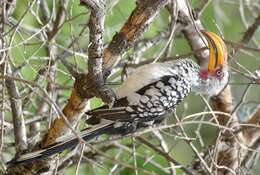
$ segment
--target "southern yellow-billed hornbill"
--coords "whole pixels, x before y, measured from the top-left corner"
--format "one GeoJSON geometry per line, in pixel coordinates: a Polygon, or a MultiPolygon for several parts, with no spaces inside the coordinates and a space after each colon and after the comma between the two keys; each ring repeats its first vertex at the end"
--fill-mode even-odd
{"type": "MultiPolygon", "coordinates": [[[[221,38],[212,32],[202,31],[208,43],[209,52],[208,67],[201,67],[191,59],[182,59],[160,63],[149,64],[139,67],[115,92],[117,99],[113,107],[109,108],[105,106],[86,113],[92,117],[86,122],[93,123],[102,120],[101,124],[94,126],[90,129],[84,130],[80,132],[80,136],[86,141],[103,134],[116,134],[123,135],[135,132],[136,129],[148,126],[149,124],[158,123],[163,119],[166,114],[176,109],[176,107],[190,91],[193,91],[211,96],[218,94],[227,84],[229,75],[227,68],[227,50],[225,45],[221,38]]],[[[55,143],[50,146],[34,152],[24,154],[19,157],[8,162],[9,165],[23,163],[27,163],[48,157],[69,148],[75,147],[79,142],[78,138],[72,135],[70,137],[58,138],[55,143]]]]}

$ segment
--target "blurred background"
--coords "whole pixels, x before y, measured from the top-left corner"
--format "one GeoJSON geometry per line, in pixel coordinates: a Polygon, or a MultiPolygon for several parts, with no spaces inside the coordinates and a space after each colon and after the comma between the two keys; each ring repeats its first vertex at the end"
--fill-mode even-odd
{"type": "MultiPolygon", "coordinates": [[[[55,102],[62,108],[66,103],[71,91],[74,80],[62,61],[50,55],[49,47],[54,47],[58,56],[63,54],[64,50],[75,54],[61,58],[72,65],[79,72],[87,72],[87,54],[86,49],[89,44],[89,38],[87,26],[90,12],[84,7],[79,5],[79,1],[69,0],[65,16],[65,21],[60,26],[54,40],[47,44],[41,39],[40,32],[47,29],[49,24],[44,19],[45,15],[41,9],[39,1],[19,0],[10,19],[7,23],[6,31],[10,31],[7,35],[10,42],[9,54],[12,62],[13,71],[23,79],[34,82],[44,89],[48,86],[55,102]],[[55,62],[55,73],[44,76],[38,73],[42,69],[49,70],[51,63],[55,62]],[[16,23],[19,27],[14,30],[11,29],[16,23]],[[52,82],[51,87],[49,83],[51,78],[52,82]]],[[[135,140],[132,135],[114,142],[95,143],[95,146],[111,157],[125,164],[124,166],[114,161],[91,151],[86,151],[79,168],[78,174],[95,174],[99,175],[114,174],[130,175],[135,174],[148,174],[142,170],[147,170],[152,174],[170,174],[170,163],[163,157],[135,140]],[[129,167],[139,167],[136,171],[129,167]]],[[[205,29],[215,32],[224,37],[230,52],[234,46],[228,43],[236,43],[242,39],[244,33],[260,13],[260,2],[256,0],[212,0],[206,4],[199,17],[205,29]]],[[[148,29],[134,47],[124,54],[118,68],[113,71],[107,82],[111,87],[119,86],[125,76],[121,76],[125,71],[130,72],[135,68],[125,66],[128,62],[133,63],[133,59],[138,49],[143,48],[144,44],[156,37],[160,38],[150,48],[146,49],[138,55],[141,61],[155,58],[165,45],[166,41],[162,34],[168,29],[169,21],[169,14],[166,9],[162,9],[148,29]]],[[[29,87],[23,83],[17,82],[21,98],[23,102],[23,113],[27,123],[28,135],[33,144],[42,137],[52,120],[56,117],[56,113],[47,105],[45,109],[39,112],[44,97],[35,91],[33,87],[29,87]]],[[[248,78],[230,69],[231,75],[229,83],[231,85],[234,105],[239,105],[237,114],[241,121],[246,121],[245,116],[249,116],[254,110],[260,107],[260,88],[259,83],[253,83],[248,87],[251,82],[248,78]],[[247,95],[243,95],[247,88],[247,95]],[[242,103],[239,101],[244,98],[242,103]]],[[[212,116],[204,115],[197,115],[182,125],[190,140],[200,152],[216,142],[218,128],[208,122],[212,116]],[[206,123],[201,123],[202,119],[206,123]]],[[[107,14],[105,20],[104,43],[108,44],[116,32],[118,32],[137,4],[135,0],[106,0],[107,14]]],[[[181,133],[180,128],[173,126],[159,132],[168,147],[173,158],[183,164],[188,166],[192,164],[196,157],[193,151],[181,133]]],[[[230,67],[239,69],[236,62],[242,65],[247,71],[254,72],[260,69],[260,27],[246,46],[251,48],[255,48],[259,50],[240,49],[234,57],[229,59],[230,67]]],[[[10,107],[6,98],[2,103],[6,103],[4,113],[7,127],[5,131],[3,148],[1,156],[3,171],[5,162],[14,156],[14,142],[10,107]]],[[[192,93],[177,108],[177,116],[181,118],[208,110],[207,106],[201,96],[192,93]]],[[[172,57],[184,55],[192,51],[186,39],[179,31],[175,33],[168,55],[172,57]]],[[[75,174],[78,159],[74,158],[70,164],[64,165],[61,174],[75,174]]],[[[150,132],[143,134],[147,140],[160,148],[160,140],[150,132]]],[[[51,16],[59,6],[58,0],[46,0],[51,16]]],[[[204,4],[204,0],[191,0],[190,4],[194,12],[204,4]]],[[[102,101],[97,98],[93,98],[90,105],[92,109],[103,105],[102,101]]],[[[260,171],[260,163],[255,162],[252,174],[258,175],[260,171]]],[[[162,126],[176,123],[175,117],[168,117],[162,126]]],[[[85,127],[83,120],[79,125],[78,129],[85,127]]],[[[181,170],[177,168],[177,174],[183,174],[181,170]]],[[[80,149],[78,149],[78,156],[80,155],[80,149]]],[[[107,136],[100,140],[106,140],[107,136]]],[[[194,58],[193,54],[189,57],[194,58]]]]}

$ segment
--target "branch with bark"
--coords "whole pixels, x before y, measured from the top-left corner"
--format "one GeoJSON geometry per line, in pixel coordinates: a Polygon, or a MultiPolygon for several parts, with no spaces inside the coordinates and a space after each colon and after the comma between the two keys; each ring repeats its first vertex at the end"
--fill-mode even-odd
{"type": "MultiPolygon", "coordinates": [[[[216,142],[216,148],[215,152],[216,156],[214,161],[215,161],[217,165],[215,170],[217,174],[233,174],[239,171],[240,166],[239,159],[240,161],[239,144],[235,136],[230,135],[229,131],[220,132],[219,136],[216,142]]],[[[201,23],[200,19],[195,19],[188,3],[183,1],[179,1],[177,3],[180,7],[180,17],[179,19],[184,27],[183,32],[193,50],[197,50],[206,46],[202,39],[199,31],[204,29],[201,23]]],[[[238,119],[235,113],[233,113],[234,108],[232,100],[233,100],[229,84],[221,93],[211,99],[213,106],[213,110],[220,111],[232,114],[232,118],[228,118],[223,115],[218,115],[218,124],[230,127],[239,127],[238,119]]],[[[255,21],[248,29],[239,43],[246,44],[251,39],[259,25],[259,15],[255,20],[255,21]]],[[[207,63],[208,52],[200,52],[197,54],[195,54],[198,61],[200,65],[208,64],[207,63]]],[[[234,56],[234,55],[238,48],[235,48],[230,57],[234,56]]],[[[240,138],[243,140],[244,138],[240,138]]]]}
{"type": "MultiPolygon", "coordinates": [[[[19,21],[5,14],[11,14],[10,7],[15,7],[15,1],[2,1],[1,17],[1,53],[1,79],[4,83],[7,93],[3,87],[1,93],[3,103],[6,97],[10,99],[8,104],[1,104],[1,150],[7,150],[8,145],[15,145],[17,156],[26,149],[28,152],[46,147],[54,143],[57,138],[71,132],[79,138],[81,148],[80,153],[76,149],[59,160],[58,156],[24,165],[8,167],[7,174],[38,174],[44,172],[58,172],[67,167],[77,164],[77,173],[81,162],[90,161],[97,166],[96,159],[105,159],[112,160],[114,164],[109,172],[113,173],[115,169],[128,168],[138,174],[138,169],[150,175],[152,173],[139,167],[137,158],[146,159],[144,164],[151,164],[165,173],[178,174],[177,168],[187,174],[195,174],[199,172],[203,174],[225,174],[246,173],[252,166],[257,156],[256,150],[259,146],[259,109],[244,122],[240,122],[236,115],[237,110],[246,98],[248,90],[254,82],[259,84],[259,78],[257,70],[253,73],[238,66],[243,70],[230,68],[249,79],[251,83],[246,90],[238,104],[235,106],[232,98],[231,89],[229,85],[218,95],[210,99],[213,109],[207,104],[211,114],[218,120],[202,121],[190,121],[177,119],[175,126],[165,124],[164,128],[159,128],[162,135],[158,132],[153,132],[161,143],[157,145],[145,139],[146,135],[136,137],[137,144],[126,146],[118,143],[123,137],[112,139],[99,144],[97,149],[83,142],[79,137],[77,130],[82,115],[89,108],[90,100],[94,96],[99,97],[108,104],[112,105],[115,98],[113,92],[108,85],[115,83],[106,81],[110,75],[119,68],[124,68],[121,78],[125,77],[129,68],[133,69],[141,65],[159,61],[165,61],[183,57],[195,56],[200,65],[207,64],[208,55],[207,46],[199,31],[205,28],[202,24],[201,15],[212,1],[203,1],[197,9],[192,9],[187,0],[167,1],[169,0],[137,0],[136,6],[121,28],[107,45],[104,44],[105,29],[104,24],[105,17],[109,15],[108,10],[108,1],[102,0],[80,0],[81,7],[85,7],[89,10],[79,15],[84,23],[83,28],[75,38],[72,22],[77,16],[71,18],[67,0],[52,1],[52,10],[46,0],[40,0],[39,4],[34,1],[30,2],[27,9],[19,21]],[[11,60],[10,50],[15,46],[7,40],[7,36],[11,35],[11,39],[16,32],[29,35],[44,46],[47,58],[43,63],[32,82],[21,78],[20,72],[30,61],[24,60],[23,64],[17,66],[11,60]],[[217,138],[213,146],[206,150],[198,128],[196,131],[196,135],[204,150],[198,149],[189,137],[183,125],[193,123],[207,124],[218,128],[217,138]],[[191,148],[198,161],[189,166],[185,166],[175,158],[171,152],[174,148],[168,140],[164,138],[164,134],[170,134],[172,139],[172,132],[174,140],[182,140],[191,148]],[[142,36],[155,17],[166,4],[166,9],[159,18],[165,19],[165,11],[168,11],[167,18],[167,26],[155,36],[141,40],[142,36]],[[70,88],[70,95],[67,101],[61,95],[57,87],[57,74],[61,72],[59,61],[65,66],[69,73],[66,77],[76,79],[73,85],[65,86],[70,88]],[[184,36],[191,48],[192,53],[170,56],[176,39],[184,36]],[[140,147],[147,147],[165,160],[169,167],[164,167],[145,155],[140,156],[136,150],[140,147]],[[65,47],[59,44],[61,28],[68,22],[71,26],[71,42],[65,47]],[[21,24],[27,13],[35,17],[40,29],[33,28],[21,24]],[[160,47],[162,42],[166,43],[152,59],[144,59],[145,52],[151,48],[160,47]],[[7,145],[3,140],[3,132],[15,132],[15,142],[7,145]],[[120,161],[121,151],[133,155],[133,164],[120,161]],[[76,62],[77,56],[81,56],[87,64],[87,68],[78,67],[72,60],[76,62]],[[6,109],[10,109],[13,120],[13,127],[5,120],[6,109]],[[103,153],[115,149],[119,150],[116,159],[103,153]],[[42,139],[39,144],[35,145],[40,132],[45,132],[46,128],[47,132],[42,139]],[[89,41],[89,45],[80,48],[81,38],[89,41]],[[61,111],[59,104],[66,104],[61,111]],[[122,58],[126,53],[128,60],[122,58]],[[35,109],[35,113],[31,112],[31,108],[35,109]],[[47,124],[41,123],[47,119],[47,124]],[[38,85],[46,81],[43,86],[38,85]],[[200,152],[206,153],[203,157],[200,152]],[[37,10],[42,14],[38,16],[37,10]],[[57,119],[51,119],[57,115],[57,119]],[[6,23],[8,29],[4,28],[6,23]],[[85,31],[89,31],[86,36],[85,31]],[[28,116],[32,117],[27,120],[28,116]],[[36,89],[40,89],[40,93],[36,89]]],[[[252,14],[256,17],[252,25],[247,25],[246,31],[240,41],[236,42],[231,41],[227,42],[233,49],[229,57],[234,57],[236,52],[243,51],[258,53],[257,45],[248,47],[247,43],[253,39],[260,22],[260,17],[253,10],[252,14]]],[[[22,44],[36,44],[26,39],[22,44]]],[[[118,78],[112,78],[112,81],[118,82],[118,78]]],[[[115,6],[119,1],[112,1],[115,6]]],[[[145,132],[150,134],[154,129],[145,132]]],[[[252,10],[258,7],[250,6],[252,10]]]]}
{"type": "MultiPolygon", "coordinates": [[[[80,1],[85,5],[89,6],[91,10],[91,14],[89,24],[92,28],[90,31],[90,37],[91,45],[89,48],[89,74],[79,74],[76,79],[70,98],[62,111],[65,116],[55,119],[41,143],[42,148],[55,142],[56,139],[70,131],[68,124],[72,126],[76,124],[79,121],[80,117],[86,109],[89,99],[95,95],[100,96],[96,94],[96,86],[101,87],[104,85],[104,81],[118,61],[121,55],[131,47],[132,47],[134,43],[140,36],[152,21],[152,19],[167,2],[167,0],[153,0],[152,4],[149,0],[145,1],[138,1],[137,6],[120,31],[120,32],[115,35],[103,54],[102,43],[103,22],[104,8],[104,3],[97,1],[80,1]],[[104,67],[102,64],[104,61],[104,67]],[[90,86],[94,84],[95,86],[90,86]]],[[[20,166],[9,169],[9,173],[14,173],[24,171],[33,173],[42,171],[42,169],[46,168],[46,163],[50,164],[51,160],[45,160],[43,161],[36,162],[28,166],[20,166]]],[[[103,94],[107,95],[107,90],[106,88],[103,94]]],[[[107,96],[111,97],[110,92],[107,96]]],[[[47,166],[47,168],[51,168],[47,166]]]]}

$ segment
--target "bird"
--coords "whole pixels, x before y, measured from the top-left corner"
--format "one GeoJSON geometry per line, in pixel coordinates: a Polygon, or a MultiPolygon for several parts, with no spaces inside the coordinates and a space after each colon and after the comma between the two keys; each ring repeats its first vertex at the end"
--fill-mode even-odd
{"type": "MultiPolygon", "coordinates": [[[[212,32],[203,30],[201,32],[208,44],[209,55],[207,65],[203,66],[199,66],[196,62],[189,58],[185,58],[163,62],[159,62],[143,65],[138,68],[123,82],[121,86],[115,89],[116,100],[113,106],[105,105],[99,108],[86,112],[86,116],[89,116],[85,123],[92,124],[92,128],[83,130],[78,134],[82,139],[87,142],[94,138],[105,134],[110,135],[120,135],[122,136],[136,132],[138,129],[147,127],[156,124],[161,123],[167,115],[175,110],[177,106],[191,91],[209,96],[214,96],[220,93],[228,83],[229,75],[227,63],[228,54],[226,46],[220,36],[212,32]]],[[[29,163],[38,160],[44,159],[61,152],[66,149],[73,148],[79,144],[79,138],[72,134],[72,135],[57,138],[55,143],[39,150],[23,154],[18,157],[13,159],[6,164],[10,166],[29,163]]]]}

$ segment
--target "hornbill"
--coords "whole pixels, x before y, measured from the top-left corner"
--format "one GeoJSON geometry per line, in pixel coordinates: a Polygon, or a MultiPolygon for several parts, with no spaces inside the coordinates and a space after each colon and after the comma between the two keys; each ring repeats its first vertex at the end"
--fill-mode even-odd
{"type": "MultiPolygon", "coordinates": [[[[135,132],[138,128],[142,128],[150,125],[162,121],[167,113],[172,112],[190,91],[196,92],[210,96],[215,96],[227,85],[229,77],[227,62],[227,49],[223,41],[219,36],[212,32],[206,31],[202,31],[203,37],[204,35],[208,43],[209,55],[207,67],[200,66],[191,59],[180,59],[172,61],[149,64],[137,68],[134,73],[129,76],[126,80],[119,88],[115,89],[116,101],[111,109],[106,105],[97,109],[87,112],[90,117],[87,121],[87,123],[97,124],[90,129],[83,130],[79,133],[83,140],[88,141],[103,134],[109,134],[124,135],[135,132]],[[101,122],[100,124],[96,123],[101,122]]],[[[79,141],[78,137],[71,135],[72,136],[58,138],[55,143],[40,150],[24,154],[8,162],[9,166],[22,163],[28,163],[37,160],[43,159],[55,154],[59,153],[66,149],[74,147],[78,145],[79,141]]]]}

